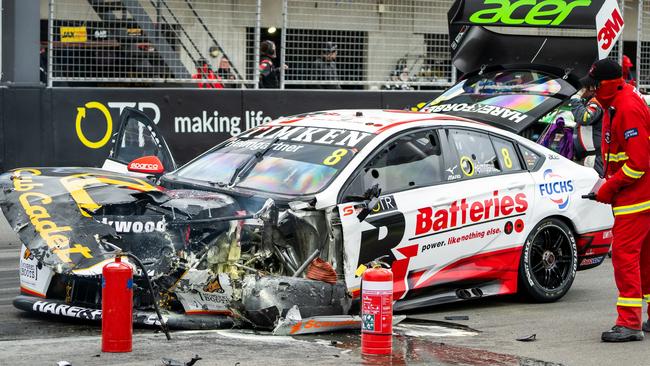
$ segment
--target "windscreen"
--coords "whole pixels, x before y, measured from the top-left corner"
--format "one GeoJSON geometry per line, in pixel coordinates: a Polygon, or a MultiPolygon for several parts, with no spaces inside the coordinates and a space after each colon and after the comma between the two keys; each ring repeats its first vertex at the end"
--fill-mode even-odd
{"type": "Polygon", "coordinates": [[[373,135],[365,132],[337,129],[296,126],[266,126],[247,131],[239,137],[233,138],[220,145],[179,169],[176,173],[178,177],[209,182],[219,185],[226,185],[233,181],[235,187],[286,195],[308,195],[316,193],[325,188],[336,176],[369,141],[373,135]],[[235,179],[238,168],[248,164],[253,166],[235,179]]]}

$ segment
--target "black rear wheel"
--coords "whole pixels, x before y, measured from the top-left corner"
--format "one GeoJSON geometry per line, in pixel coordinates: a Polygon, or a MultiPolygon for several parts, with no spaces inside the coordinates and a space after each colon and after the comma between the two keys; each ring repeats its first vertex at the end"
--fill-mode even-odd
{"type": "Polygon", "coordinates": [[[530,299],[540,302],[553,302],[564,296],[571,286],[575,277],[577,266],[577,250],[575,238],[570,228],[561,220],[554,218],[545,218],[530,233],[524,245],[519,268],[519,291],[530,299]]]}

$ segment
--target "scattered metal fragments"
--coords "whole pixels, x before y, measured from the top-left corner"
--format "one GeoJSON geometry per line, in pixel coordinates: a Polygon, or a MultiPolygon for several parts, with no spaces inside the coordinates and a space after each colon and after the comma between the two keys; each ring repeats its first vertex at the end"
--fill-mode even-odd
{"type": "Polygon", "coordinates": [[[518,341],[523,342],[532,342],[536,340],[536,334],[533,334],[531,335],[515,339],[518,341]]]}
{"type": "MultiPolygon", "coordinates": [[[[315,316],[303,318],[300,309],[294,305],[287,313],[285,317],[278,320],[273,331],[273,335],[291,336],[318,333],[330,332],[346,330],[357,330],[361,329],[361,320],[360,316],[346,315],[315,316]]],[[[393,325],[397,325],[407,317],[403,315],[393,316],[393,325]]]]}
{"type": "Polygon", "coordinates": [[[453,321],[462,320],[469,320],[469,316],[463,315],[456,315],[454,316],[445,316],[444,319],[447,320],[453,321]]]}
{"type": "Polygon", "coordinates": [[[181,362],[173,359],[163,358],[162,361],[162,365],[165,366],[192,366],[198,361],[202,359],[202,358],[197,355],[195,355],[191,360],[185,363],[186,362],[181,362]]]}

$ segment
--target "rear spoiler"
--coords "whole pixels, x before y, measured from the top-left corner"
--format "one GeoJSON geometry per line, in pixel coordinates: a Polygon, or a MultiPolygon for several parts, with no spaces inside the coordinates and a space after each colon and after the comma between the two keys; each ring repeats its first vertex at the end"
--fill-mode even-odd
{"type": "Polygon", "coordinates": [[[524,63],[546,65],[560,67],[579,76],[585,75],[593,61],[607,57],[623,31],[624,22],[616,0],[456,0],[448,13],[450,47],[454,66],[464,73],[487,66],[514,63],[524,63]],[[593,36],[574,37],[564,36],[540,35],[544,33],[549,33],[548,29],[560,29],[593,30],[593,36]],[[516,28],[539,28],[538,35],[526,35],[531,31],[516,33],[516,28]],[[509,34],[497,31],[500,26],[504,32],[511,28],[509,34]],[[485,27],[496,27],[489,30],[485,27]]]}

